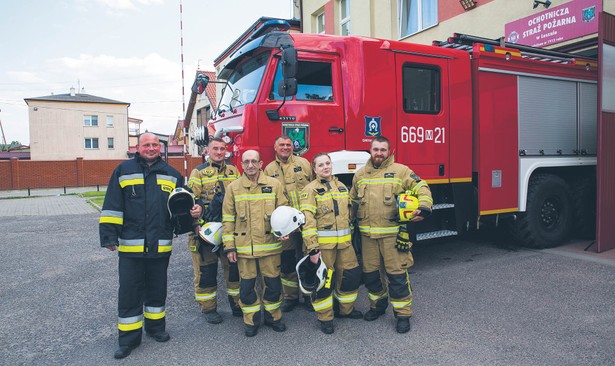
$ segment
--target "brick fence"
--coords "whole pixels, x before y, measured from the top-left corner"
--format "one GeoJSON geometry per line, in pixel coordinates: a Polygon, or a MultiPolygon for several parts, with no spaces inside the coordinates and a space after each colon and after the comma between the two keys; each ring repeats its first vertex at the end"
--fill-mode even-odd
{"type": "MultiPolygon", "coordinates": [[[[85,186],[106,185],[112,172],[123,159],[105,160],[86,160],[79,158],[74,160],[52,161],[41,161],[21,160],[13,158],[9,161],[0,161],[0,190],[11,190],[35,188],[81,187],[85,186]]],[[[184,171],[184,157],[169,157],[167,161],[183,175],[184,171]]],[[[203,161],[201,157],[188,157],[188,173],[203,161]]]]}

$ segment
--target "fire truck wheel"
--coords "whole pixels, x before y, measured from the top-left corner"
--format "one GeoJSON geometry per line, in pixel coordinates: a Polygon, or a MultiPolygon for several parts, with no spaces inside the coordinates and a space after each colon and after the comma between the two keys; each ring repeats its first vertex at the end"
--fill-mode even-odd
{"type": "Polygon", "coordinates": [[[549,174],[539,174],[531,177],[528,190],[526,213],[520,213],[516,221],[511,223],[511,234],[517,243],[524,246],[534,248],[548,248],[557,246],[567,239],[570,231],[573,218],[571,193],[569,187],[563,179],[557,176],[549,174]]]}
{"type": "Polygon", "coordinates": [[[595,239],[596,231],[596,188],[595,173],[573,178],[570,183],[573,200],[574,223],[573,236],[583,239],[595,239]]]}

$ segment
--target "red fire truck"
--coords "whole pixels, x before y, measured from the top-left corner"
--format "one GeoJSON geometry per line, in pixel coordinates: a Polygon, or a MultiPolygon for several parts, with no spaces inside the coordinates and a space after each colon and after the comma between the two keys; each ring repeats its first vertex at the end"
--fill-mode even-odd
{"type": "MultiPolygon", "coordinates": [[[[293,139],[295,153],[309,159],[319,152],[329,152],[333,160],[335,174],[348,184],[354,172],[367,162],[370,141],[376,136],[386,136],[391,142],[396,161],[407,165],[429,184],[434,195],[434,215],[416,228],[416,241],[458,235],[477,228],[484,222],[498,223],[506,218],[516,242],[533,247],[556,246],[573,234],[591,235],[595,221],[596,134],[597,126],[597,62],[558,53],[463,35],[430,46],[380,39],[294,33],[279,30],[282,23],[266,24],[236,49],[219,75],[226,85],[210,127],[230,142],[231,161],[238,165],[242,153],[248,149],[259,149],[266,164],[274,158],[273,145],[275,136],[286,134],[293,139]]],[[[192,90],[204,89],[207,79],[198,75],[192,90]]]]}

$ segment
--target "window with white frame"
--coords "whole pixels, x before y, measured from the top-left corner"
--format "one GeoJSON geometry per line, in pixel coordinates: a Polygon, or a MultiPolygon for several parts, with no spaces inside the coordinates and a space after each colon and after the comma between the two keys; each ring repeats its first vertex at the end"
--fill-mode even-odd
{"type": "Polygon", "coordinates": [[[109,115],[106,118],[106,127],[113,127],[114,123],[114,117],[109,115]]]}
{"type": "Polygon", "coordinates": [[[99,143],[98,138],[85,138],[84,141],[84,148],[87,149],[98,149],[99,147],[99,143]]]}
{"type": "Polygon", "coordinates": [[[350,0],[340,0],[340,34],[345,36],[351,34],[350,22],[350,0]]]}
{"type": "Polygon", "coordinates": [[[84,115],[83,118],[83,126],[98,126],[98,116],[96,115],[84,115]]]}
{"type": "Polygon", "coordinates": [[[324,34],[325,32],[325,16],[324,12],[320,13],[321,14],[316,15],[316,33],[320,34],[324,34]]]}
{"type": "Polygon", "coordinates": [[[399,0],[399,19],[400,31],[399,29],[400,38],[413,34],[437,24],[438,20],[437,7],[438,9],[438,0],[399,0]]]}
{"type": "Polygon", "coordinates": [[[107,137],[108,145],[108,149],[114,149],[114,138],[110,137],[108,139],[107,137]]]}

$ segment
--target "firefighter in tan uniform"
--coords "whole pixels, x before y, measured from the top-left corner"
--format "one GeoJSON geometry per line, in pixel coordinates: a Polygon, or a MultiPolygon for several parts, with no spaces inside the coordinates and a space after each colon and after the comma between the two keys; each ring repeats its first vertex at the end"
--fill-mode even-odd
{"type": "Polygon", "coordinates": [[[312,263],[316,264],[319,256],[333,275],[331,285],[321,288],[312,299],[312,304],[320,323],[322,332],[329,334],[334,333],[333,316],[358,319],[363,317],[362,313],[354,308],[360,283],[361,273],[355,252],[351,242],[351,203],[347,187],[332,175],[332,165],[330,157],[325,153],[319,153],[313,159],[312,166],[317,178],[306,186],[300,194],[301,209],[305,216],[306,221],[303,227],[302,236],[312,263]]]}
{"type": "MultiPolygon", "coordinates": [[[[306,159],[292,154],[293,150],[293,145],[290,137],[284,135],[276,138],[274,144],[274,148],[276,155],[276,159],[267,165],[263,172],[268,176],[273,177],[279,180],[285,188],[291,204],[295,209],[300,210],[299,193],[311,180],[311,169],[310,164],[306,159]]],[[[303,245],[300,232],[295,232],[290,235],[289,239],[282,242],[281,267],[281,277],[283,289],[283,302],[281,308],[283,312],[291,311],[299,302],[299,289],[295,267],[299,256],[303,250],[303,245]]]]}
{"type": "Polygon", "coordinates": [[[248,150],[242,156],[242,166],[245,172],[240,178],[230,184],[224,198],[223,211],[223,242],[229,261],[238,264],[240,277],[240,304],[246,329],[244,335],[251,337],[256,335],[260,324],[261,300],[262,295],[265,310],[264,323],[278,332],[286,331],[286,325],[281,321],[282,313],[280,309],[281,303],[280,258],[282,244],[271,232],[270,218],[276,207],[289,204],[283,187],[279,181],[263,174],[261,170],[262,164],[259,153],[254,150],[248,150]],[[262,286],[262,294],[258,294],[256,290],[257,276],[262,286]]]}
{"type": "MultiPolygon", "coordinates": [[[[200,225],[196,227],[195,232],[190,234],[188,242],[192,257],[194,272],[194,278],[195,298],[209,323],[216,324],[220,323],[223,319],[217,311],[217,283],[218,259],[222,264],[229,302],[233,316],[242,316],[238,303],[239,291],[239,272],[236,264],[230,264],[225,254],[220,255],[220,251],[212,252],[213,246],[204,242],[198,235],[200,225]]],[[[207,162],[196,167],[191,173],[188,184],[197,199],[197,203],[203,207],[204,215],[211,216],[211,213],[207,215],[209,202],[210,204],[217,193],[223,194],[230,183],[239,177],[238,169],[233,165],[225,163],[226,143],[221,138],[213,138],[208,146],[210,156],[207,162]]],[[[221,206],[219,216],[216,221],[221,222],[221,206]]],[[[204,224],[203,220],[198,224],[204,224]]]]}
{"type": "Polygon", "coordinates": [[[389,156],[391,143],[384,137],[380,136],[373,139],[370,148],[370,158],[364,167],[358,170],[354,177],[350,194],[361,234],[362,247],[363,276],[370,303],[370,309],[363,318],[368,321],[374,320],[384,313],[388,306],[389,298],[397,320],[396,329],[400,334],[410,331],[410,322],[412,298],[408,269],[413,265],[413,257],[410,251],[411,245],[406,225],[398,222],[396,203],[396,195],[408,192],[418,198],[419,208],[412,213],[412,222],[420,221],[431,214],[432,200],[431,193],[427,183],[423,181],[406,166],[394,162],[393,155],[389,156]],[[388,283],[388,295],[386,286],[381,279],[381,263],[383,263],[388,283]]]}

